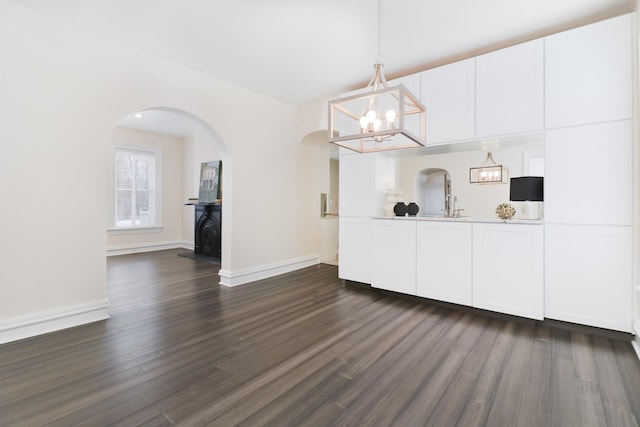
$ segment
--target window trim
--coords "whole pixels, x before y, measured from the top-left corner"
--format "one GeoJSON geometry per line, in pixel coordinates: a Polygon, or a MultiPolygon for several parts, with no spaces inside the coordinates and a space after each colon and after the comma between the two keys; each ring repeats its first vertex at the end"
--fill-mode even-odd
{"type": "Polygon", "coordinates": [[[109,145],[108,164],[108,189],[107,202],[108,204],[107,231],[116,234],[141,233],[157,232],[163,228],[162,221],[162,176],[163,154],[161,146],[143,145],[139,145],[114,141],[109,145]],[[155,155],[156,171],[156,183],[156,223],[151,225],[125,226],[116,226],[115,219],[115,155],[118,150],[136,151],[146,153],[150,153],[155,155]]]}

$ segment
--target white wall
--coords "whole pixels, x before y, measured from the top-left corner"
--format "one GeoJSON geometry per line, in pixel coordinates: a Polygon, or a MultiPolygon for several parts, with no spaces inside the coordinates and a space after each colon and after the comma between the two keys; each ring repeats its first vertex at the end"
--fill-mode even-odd
{"type": "MultiPolygon", "coordinates": [[[[0,0],[0,51],[2,55],[2,78],[0,82],[0,130],[4,147],[0,162],[2,201],[12,208],[0,210],[0,334],[16,331],[9,339],[19,338],[21,325],[44,322],[48,313],[60,317],[73,308],[104,304],[107,296],[105,275],[107,159],[106,142],[113,126],[126,114],[150,108],[167,107],[189,112],[208,124],[222,157],[224,168],[223,247],[222,268],[229,276],[277,262],[300,259],[317,259],[319,251],[317,193],[308,191],[311,178],[306,169],[313,160],[300,142],[299,109],[172,62],[75,28],[7,0],[0,0]]],[[[29,334],[41,332],[30,328],[29,334]]]]}
{"type": "Polygon", "coordinates": [[[161,198],[161,229],[151,231],[145,230],[123,232],[119,231],[107,231],[107,253],[126,252],[137,248],[171,246],[179,245],[182,241],[183,203],[183,139],[176,137],[116,127],[109,137],[109,144],[125,144],[143,147],[160,148],[162,153],[161,178],[162,191],[161,198]]]}
{"type": "MultiPolygon", "coordinates": [[[[416,200],[415,189],[415,182],[417,174],[422,170],[428,168],[441,168],[447,170],[451,175],[451,193],[457,197],[456,207],[464,210],[461,215],[487,218],[496,217],[495,210],[498,204],[509,202],[509,184],[498,184],[482,185],[469,183],[469,168],[480,166],[486,157],[487,151],[474,150],[403,158],[399,159],[399,189],[404,191],[406,203],[416,200]]],[[[531,147],[524,149],[518,144],[514,144],[512,149],[508,147],[497,149],[492,149],[491,151],[496,162],[509,169],[510,177],[522,176],[523,170],[524,152],[532,149],[531,147]]]]}

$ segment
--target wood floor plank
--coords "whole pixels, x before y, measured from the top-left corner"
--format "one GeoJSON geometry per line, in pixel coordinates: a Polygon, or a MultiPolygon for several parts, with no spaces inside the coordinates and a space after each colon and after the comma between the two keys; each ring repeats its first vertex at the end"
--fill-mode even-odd
{"type": "Polygon", "coordinates": [[[640,413],[640,363],[629,342],[585,328],[560,329],[557,323],[522,321],[515,318],[381,292],[365,287],[347,285],[337,278],[336,266],[318,265],[234,288],[219,287],[218,265],[179,256],[180,249],[107,258],[107,276],[111,319],[0,346],[0,426],[167,426],[171,425],[310,426],[553,426],[637,426],[640,413]]]}
{"type": "Polygon", "coordinates": [[[455,344],[468,341],[467,333],[478,339],[478,334],[470,328],[475,316],[471,314],[466,314],[455,322],[447,332],[446,336],[435,341],[422,340],[429,345],[426,351],[420,351],[413,363],[402,371],[396,373],[390,372],[389,377],[401,377],[392,382],[388,388],[389,392],[379,399],[380,404],[376,404],[368,413],[356,416],[366,424],[396,425],[410,425],[412,421],[419,420],[424,424],[445,392],[448,385],[460,366],[466,354],[455,344]]]}
{"type": "Polygon", "coordinates": [[[523,373],[526,377],[526,386],[523,392],[520,404],[516,425],[524,427],[538,427],[546,424],[548,419],[548,414],[551,409],[551,403],[550,399],[551,391],[551,366],[552,352],[551,335],[549,329],[536,329],[537,334],[531,350],[531,356],[528,368],[523,373]]]}
{"type": "Polygon", "coordinates": [[[613,349],[608,340],[600,337],[592,337],[592,341],[594,349],[594,358],[600,390],[606,418],[608,425],[612,425],[624,427],[638,427],[638,423],[631,410],[620,372],[617,366],[613,349]]]}
{"type": "Polygon", "coordinates": [[[550,412],[550,423],[551,427],[579,427],[576,415],[577,410],[577,405],[574,378],[575,378],[570,337],[570,333],[566,331],[561,331],[556,329],[552,331],[552,341],[551,350],[552,354],[551,363],[551,368],[550,399],[551,403],[550,412]]]}
{"type": "Polygon", "coordinates": [[[581,426],[600,426],[607,425],[600,389],[597,378],[597,373],[592,349],[589,336],[583,333],[574,332],[571,334],[572,350],[575,377],[574,380],[578,418],[577,424],[581,426]]]}
{"type": "Polygon", "coordinates": [[[478,328],[475,332],[477,339],[473,345],[466,348],[467,355],[462,365],[453,378],[444,393],[445,398],[439,400],[429,417],[425,425],[430,426],[456,426],[464,408],[461,402],[467,402],[484,366],[489,354],[494,346],[500,328],[504,322],[494,319],[479,319],[470,327],[473,329],[478,328]]]}
{"type": "Polygon", "coordinates": [[[634,351],[629,349],[626,342],[621,341],[611,340],[610,343],[612,347],[618,369],[621,374],[621,380],[626,392],[626,396],[629,402],[630,408],[638,424],[640,425],[640,391],[640,371],[638,368],[640,365],[640,361],[634,351]]]}

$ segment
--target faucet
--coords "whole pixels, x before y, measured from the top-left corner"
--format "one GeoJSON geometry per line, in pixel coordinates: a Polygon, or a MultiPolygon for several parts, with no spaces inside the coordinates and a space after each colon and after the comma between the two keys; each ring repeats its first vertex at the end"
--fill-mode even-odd
{"type": "Polygon", "coordinates": [[[446,195],[445,200],[445,217],[458,217],[463,209],[457,209],[456,210],[455,205],[457,201],[457,197],[449,193],[449,194],[446,195]]]}
{"type": "Polygon", "coordinates": [[[455,204],[458,198],[450,193],[446,195],[445,202],[445,216],[448,217],[454,217],[456,212],[455,208],[455,204]]]}

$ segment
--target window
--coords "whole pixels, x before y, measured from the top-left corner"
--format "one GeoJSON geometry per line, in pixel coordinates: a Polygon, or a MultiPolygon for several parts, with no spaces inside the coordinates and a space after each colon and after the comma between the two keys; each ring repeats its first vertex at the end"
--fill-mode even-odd
{"type": "Polygon", "coordinates": [[[115,229],[160,227],[160,193],[159,166],[161,162],[160,149],[138,147],[134,148],[114,145],[110,156],[111,188],[110,195],[111,227],[115,229]]]}

